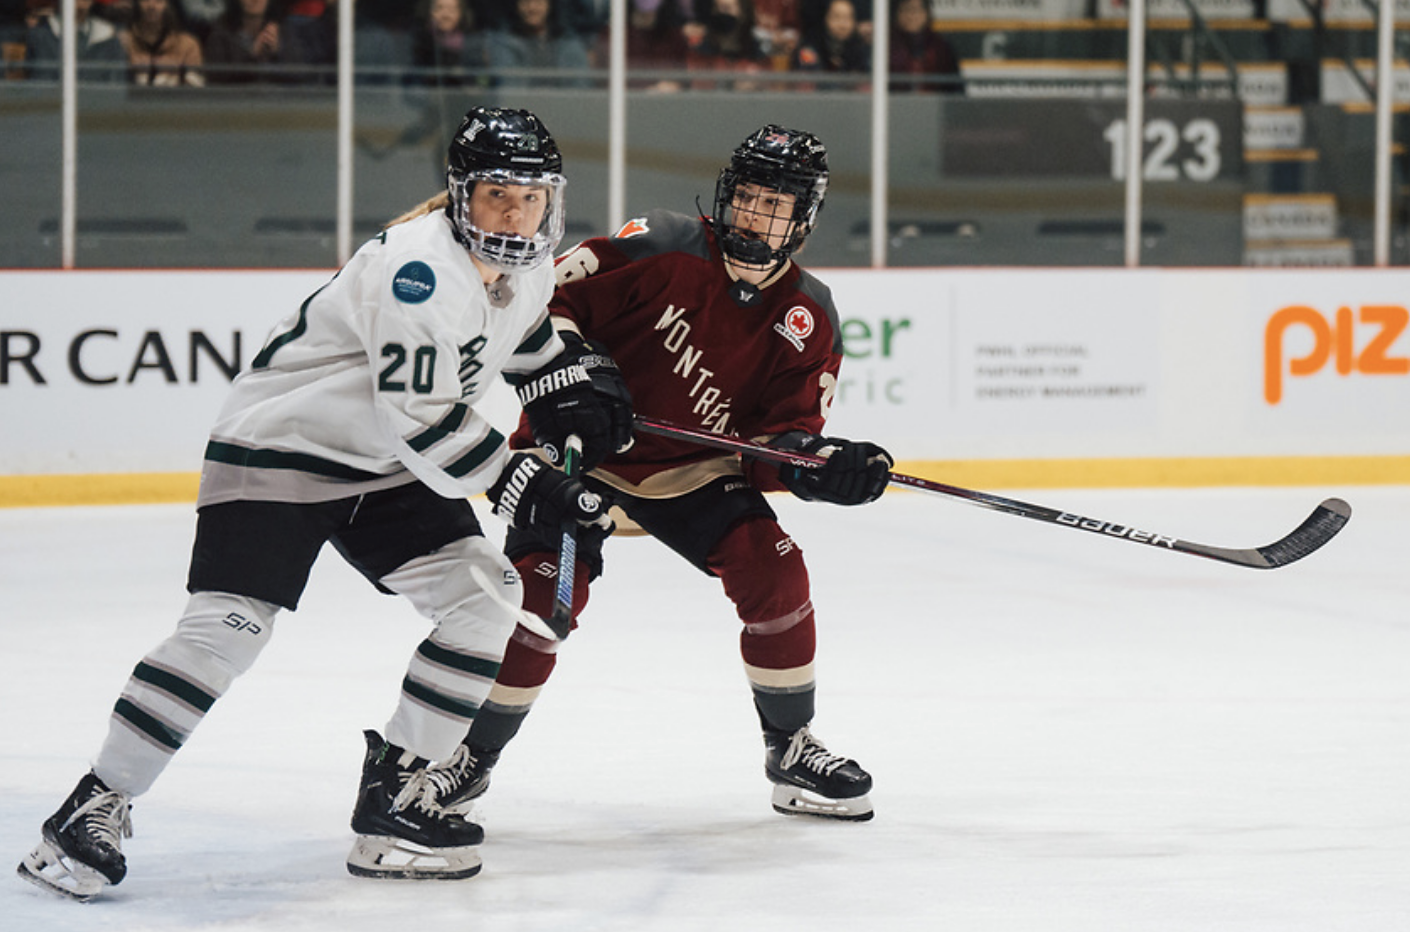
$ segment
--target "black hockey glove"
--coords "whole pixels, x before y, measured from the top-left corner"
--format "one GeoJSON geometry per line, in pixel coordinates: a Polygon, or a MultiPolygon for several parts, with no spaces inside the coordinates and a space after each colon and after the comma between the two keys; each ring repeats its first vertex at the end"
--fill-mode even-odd
{"type": "Polygon", "coordinates": [[[501,475],[487,492],[495,513],[517,529],[535,529],[557,535],[566,520],[574,520],[580,524],[611,528],[602,500],[576,480],[554,469],[534,455],[522,452],[513,454],[501,475]]]}
{"type": "Polygon", "coordinates": [[[593,390],[606,413],[608,445],[611,452],[623,453],[633,445],[633,399],[616,362],[598,342],[581,338],[573,332],[562,332],[561,336],[571,353],[581,344],[580,361],[591,380],[593,390]]]}
{"type": "Polygon", "coordinates": [[[877,499],[887,486],[894,461],[885,450],[873,443],[818,436],[796,431],[778,436],[768,445],[774,448],[825,457],[828,461],[820,467],[798,466],[783,464],[779,466],[779,479],[793,494],[806,501],[820,501],[843,505],[856,505],[869,503],[877,499]]]}
{"type": "Polygon", "coordinates": [[[582,464],[584,470],[592,469],[608,455],[631,445],[632,413],[630,396],[614,362],[604,353],[596,351],[577,334],[565,332],[560,335],[568,348],[516,390],[536,441],[555,465],[561,464],[565,440],[575,433],[583,443],[582,464]]]}

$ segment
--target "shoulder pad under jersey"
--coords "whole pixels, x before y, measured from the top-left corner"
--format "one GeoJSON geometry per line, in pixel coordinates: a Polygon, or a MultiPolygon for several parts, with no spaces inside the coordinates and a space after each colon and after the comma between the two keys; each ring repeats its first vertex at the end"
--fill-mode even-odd
{"type": "Polygon", "coordinates": [[[830,288],[809,272],[795,265],[800,273],[796,286],[798,291],[813,301],[824,310],[832,328],[834,336],[834,350],[840,353],[842,349],[842,333],[839,314],[835,306],[830,288]]]}

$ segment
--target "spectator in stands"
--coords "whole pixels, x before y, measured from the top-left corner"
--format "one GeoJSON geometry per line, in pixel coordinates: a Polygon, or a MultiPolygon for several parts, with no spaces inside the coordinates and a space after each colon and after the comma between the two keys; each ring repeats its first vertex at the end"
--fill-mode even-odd
{"type": "Polygon", "coordinates": [[[226,15],[229,7],[238,6],[238,0],[178,0],[179,8],[179,18],[185,28],[204,46],[216,23],[226,15]]]}
{"type": "Polygon", "coordinates": [[[395,32],[410,33],[425,17],[425,2],[408,2],[408,0],[355,0],[356,24],[359,28],[371,25],[395,32]]]}
{"type": "Polygon", "coordinates": [[[507,28],[511,17],[511,10],[514,0],[468,0],[473,20],[477,28],[487,33],[507,28]]]}
{"type": "Polygon", "coordinates": [[[466,0],[431,0],[422,23],[413,35],[412,62],[416,70],[411,77],[412,81],[430,86],[444,87],[487,86],[489,61],[486,34],[476,29],[472,11],[466,0]]]}
{"type": "Polygon", "coordinates": [[[337,20],[336,0],[289,0],[283,21],[282,40],[289,44],[299,60],[309,65],[329,66],[330,70],[324,79],[331,84],[336,78],[330,71],[337,58],[337,20]]]}
{"type": "MultiPolygon", "coordinates": [[[[826,8],[821,30],[804,35],[794,58],[794,70],[807,73],[850,74],[867,75],[871,69],[871,46],[860,33],[853,0],[830,0],[826,8]]],[[[833,82],[834,87],[859,86],[833,82]]],[[[827,83],[819,83],[817,87],[827,87],[827,83]]]]}
{"type": "Polygon", "coordinates": [[[0,0],[0,79],[9,80],[25,77],[24,63],[26,52],[26,38],[30,26],[28,9],[25,0],[0,0]]]}
{"type": "Polygon", "coordinates": [[[582,73],[589,68],[588,45],[582,37],[563,28],[554,17],[552,0],[515,0],[509,28],[498,31],[488,39],[490,65],[503,85],[570,86],[588,83],[582,73]],[[553,70],[576,72],[580,74],[559,79],[539,74],[522,74],[527,71],[549,71],[553,70]]]}
{"type": "Polygon", "coordinates": [[[566,31],[580,35],[591,47],[600,37],[604,37],[610,20],[610,0],[560,0],[555,14],[558,23],[566,31]]]}
{"type": "Polygon", "coordinates": [[[120,28],[125,28],[135,19],[135,0],[94,0],[93,14],[120,28]]]}
{"type": "MultiPolygon", "coordinates": [[[[798,0],[798,16],[801,34],[805,36],[821,34],[825,29],[825,19],[831,0],[798,0]]],[[[873,16],[872,0],[854,0],[854,11],[858,31],[869,44],[872,40],[873,16]]]]}
{"type": "Polygon", "coordinates": [[[667,92],[681,90],[682,81],[660,76],[633,79],[632,71],[677,71],[683,68],[686,60],[687,46],[683,28],[687,20],[688,0],[630,0],[626,36],[626,55],[628,70],[628,86],[635,88],[667,92]]]}
{"type": "Polygon", "coordinates": [[[205,44],[205,58],[208,70],[207,76],[210,83],[239,84],[295,81],[299,79],[298,70],[279,66],[295,66],[299,64],[296,46],[284,41],[282,34],[282,18],[275,9],[273,0],[235,0],[227,12],[214,26],[205,44]]]}
{"type": "Polygon", "coordinates": [[[755,0],[756,34],[760,41],[764,52],[771,60],[773,69],[781,71],[788,70],[800,40],[801,25],[799,0],[755,0]]]}
{"type": "MultiPolygon", "coordinates": [[[[389,84],[408,81],[407,66],[412,61],[414,35],[426,19],[426,0],[357,0],[354,10],[354,63],[359,84],[389,84]]],[[[439,117],[444,123],[444,113],[439,117]]]]}
{"type": "MultiPolygon", "coordinates": [[[[106,21],[91,15],[93,0],[75,0],[78,76],[79,82],[108,82],[123,79],[126,56],[115,27],[106,21]]],[[[62,55],[61,18],[55,9],[29,28],[25,43],[25,64],[29,78],[50,81],[59,81],[62,55]]]]}
{"type": "Polygon", "coordinates": [[[0,42],[24,44],[28,30],[33,24],[35,17],[31,15],[27,0],[0,0],[0,42]]]}
{"type": "MultiPolygon", "coordinates": [[[[753,0],[702,0],[696,11],[696,20],[686,25],[685,32],[688,48],[687,67],[692,70],[754,74],[765,70],[767,59],[755,33],[755,20],[753,0]]],[[[717,82],[696,80],[691,83],[698,89],[712,89],[717,82]]],[[[733,82],[734,89],[749,90],[757,86],[752,82],[733,82]]]]}
{"type": "Polygon", "coordinates": [[[137,0],[135,15],[129,29],[121,34],[129,65],[129,78],[134,84],[156,86],[203,86],[204,82],[202,49],[194,37],[180,26],[176,9],[172,5],[173,0],[137,0]]]}
{"type": "MultiPolygon", "coordinates": [[[[611,0],[560,0],[552,5],[551,19],[554,26],[561,31],[579,35],[590,47],[601,29],[605,29],[609,19],[608,7],[611,0]]],[[[487,33],[511,29],[516,19],[516,0],[468,0],[474,21],[479,29],[487,33]]]]}
{"type": "Polygon", "coordinates": [[[892,92],[921,91],[948,93],[963,93],[963,86],[958,80],[941,83],[925,80],[944,76],[958,78],[960,71],[958,60],[948,41],[934,29],[927,0],[895,0],[893,11],[889,68],[892,78],[889,87],[892,92]],[[910,76],[913,80],[897,80],[898,75],[910,76]]]}

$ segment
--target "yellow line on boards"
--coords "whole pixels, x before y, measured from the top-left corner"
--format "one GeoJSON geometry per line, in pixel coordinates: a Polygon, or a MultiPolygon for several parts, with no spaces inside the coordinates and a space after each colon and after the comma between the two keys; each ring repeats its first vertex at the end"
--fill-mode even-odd
{"type": "Polygon", "coordinates": [[[931,480],[975,490],[1014,488],[1110,488],[1256,486],[1321,486],[1410,484],[1410,456],[1298,457],[1277,457],[1097,459],[921,461],[899,463],[895,470],[931,480]]]}
{"type": "MultiPolygon", "coordinates": [[[[1410,456],[1287,457],[1001,460],[916,460],[899,462],[895,471],[968,489],[985,490],[1020,488],[1106,488],[1410,484],[1410,456]]],[[[0,475],[0,508],[195,502],[199,473],[177,473],[0,475]]]]}
{"type": "Polygon", "coordinates": [[[199,472],[173,473],[0,475],[0,507],[23,507],[194,502],[199,484],[199,472]]]}

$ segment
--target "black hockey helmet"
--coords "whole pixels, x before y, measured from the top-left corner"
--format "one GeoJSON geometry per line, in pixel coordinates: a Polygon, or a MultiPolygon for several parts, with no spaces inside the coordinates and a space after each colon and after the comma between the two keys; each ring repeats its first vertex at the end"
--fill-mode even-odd
{"type": "Polygon", "coordinates": [[[476,107],[467,112],[450,143],[447,162],[448,213],[458,238],[473,255],[502,272],[515,272],[530,269],[549,259],[563,236],[565,180],[562,175],[562,157],[555,140],[535,114],[525,110],[476,107]],[[549,201],[538,231],[531,237],[485,231],[473,224],[470,212],[470,196],[476,181],[507,185],[541,186],[547,189],[549,201]]]}
{"type": "Polygon", "coordinates": [[[720,172],[717,182],[713,218],[713,226],[725,254],[739,263],[755,266],[766,266],[781,262],[798,249],[814,227],[825,196],[828,180],[827,149],[815,135],[771,123],[754,132],[735,149],[729,165],[720,172]],[[795,196],[791,226],[784,244],[776,249],[736,229],[733,220],[733,208],[737,187],[742,184],[752,184],[795,196]]]}

